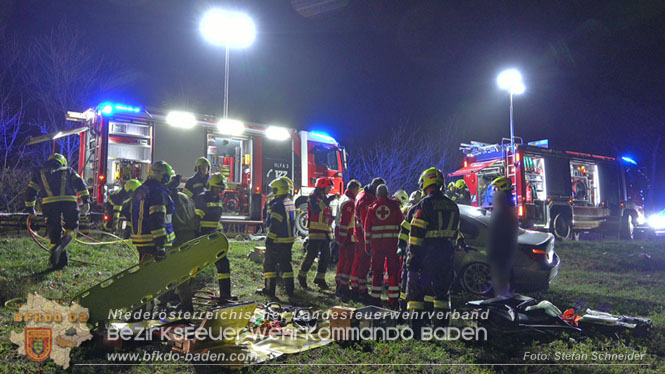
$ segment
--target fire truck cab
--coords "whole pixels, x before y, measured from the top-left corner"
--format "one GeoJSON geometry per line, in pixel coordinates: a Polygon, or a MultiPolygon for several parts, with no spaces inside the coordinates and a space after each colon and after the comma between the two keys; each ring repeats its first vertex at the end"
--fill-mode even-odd
{"type": "Polygon", "coordinates": [[[517,137],[514,154],[511,150],[510,139],[504,139],[501,144],[490,144],[478,142],[463,143],[460,148],[465,154],[464,167],[448,175],[452,179],[464,178],[471,194],[472,205],[491,209],[493,189],[489,186],[495,177],[506,176],[512,180],[516,206],[522,227],[551,232],[559,239],[576,238],[582,232],[597,231],[624,239],[632,239],[636,228],[644,223],[644,189],[646,185],[646,173],[635,165],[609,157],[569,151],[559,151],[548,148],[548,141],[541,141],[525,144],[517,137]]]}
{"type": "MultiPolygon", "coordinates": [[[[284,127],[264,125],[183,112],[167,112],[106,102],[82,113],[68,112],[68,119],[85,123],[86,131],[80,132],[79,171],[92,191],[92,200],[98,206],[103,206],[109,194],[131,178],[145,180],[151,162],[159,160],[167,161],[182,178],[182,183],[195,173],[194,160],[205,156],[211,163],[213,172],[219,172],[227,177],[227,187],[222,196],[224,211],[222,223],[244,225],[247,230],[262,224],[263,208],[269,193],[268,184],[275,178],[286,176],[294,181],[296,205],[302,207],[313,188],[316,178],[324,176],[332,178],[334,182],[332,193],[343,193],[343,174],[346,167],[346,152],[335,139],[323,133],[293,130],[284,127]]],[[[305,229],[306,209],[298,212],[299,230],[305,229]]]]}

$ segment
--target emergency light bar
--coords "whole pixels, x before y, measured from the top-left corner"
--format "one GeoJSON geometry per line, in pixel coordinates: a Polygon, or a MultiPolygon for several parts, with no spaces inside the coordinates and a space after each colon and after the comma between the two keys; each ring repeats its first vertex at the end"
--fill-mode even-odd
{"type": "Polygon", "coordinates": [[[312,131],[313,132],[309,132],[309,136],[310,140],[329,144],[338,144],[336,140],[332,137],[324,132],[312,131]]]}
{"type": "Polygon", "coordinates": [[[141,111],[140,107],[135,107],[129,106],[122,104],[110,103],[106,102],[99,105],[99,109],[101,113],[105,115],[109,115],[116,111],[126,112],[137,113],[141,111]]]}

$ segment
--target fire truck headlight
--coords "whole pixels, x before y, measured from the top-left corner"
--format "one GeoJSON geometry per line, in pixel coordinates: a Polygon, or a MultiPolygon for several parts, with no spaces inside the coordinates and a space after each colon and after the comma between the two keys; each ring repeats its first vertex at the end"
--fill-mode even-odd
{"type": "Polygon", "coordinates": [[[289,131],[286,129],[282,127],[274,126],[269,126],[265,131],[266,137],[273,140],[277,140],[281,141],[286,140],[290,137],[289,131]]]}
{"type": "Polygon", "coordinates": [[[172,111],[167,114],[166,121],[170,126],[178,127],[188,129],[194,127],[196,124],[196,118],[193,113],[178,111],[172,111]]]}
{"type": "Polygon", "coordinates": [[[639,225],[643,225],[646,223],[646,219],[643,213],[640,211],[637,216],[636,223],[639,225]]]}
{"type": "Polygon", "coordinates": [[[651,227],[656,230],[661,230],[665,229],[665,212],[660,212],[662,213],[655,214],[650,216],[647,221],[650,227],[651,227]]]}

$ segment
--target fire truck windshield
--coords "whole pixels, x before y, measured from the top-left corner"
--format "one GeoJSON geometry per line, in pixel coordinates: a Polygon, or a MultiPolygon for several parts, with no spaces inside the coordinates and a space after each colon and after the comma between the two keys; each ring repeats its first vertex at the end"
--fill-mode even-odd
{"type": "Polygon", "coordinates": [[[337,171],[339,170],[338,153],[338,148],[333,145],[316,145],[313,150],[314,156],[314,160],[317,165],[325,166],[330,170],[337,171]]]}

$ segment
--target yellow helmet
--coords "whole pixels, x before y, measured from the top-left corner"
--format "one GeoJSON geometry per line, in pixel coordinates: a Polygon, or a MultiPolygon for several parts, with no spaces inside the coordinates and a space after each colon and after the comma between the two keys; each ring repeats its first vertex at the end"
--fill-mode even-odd
{"type": "Polygon", "coordinates": [[[223,188],[223,190],[226,186],[225,185],[226,180],[225,176],[220,173],[215,173],[209,178],[208,182],[210,187],[216,187],[223,188]]]}
{"type": "Polygon", "coordinates": [[[209,160],[205,157],[201,157],[197,159],[195,165],[195,172],[197,172],[199,171],[199,167],[203,166],[207,166],[210,171],[211,167],[211,164],[209,160]]]}
{"type": "Polygon", "coordinates": [[[277,196],[287,195],[293,192],[291,188],[292,181],[290,185],[290,179],[283,177],[282,178],[278,178],[272,181],[269,186],[272,190],[273,196],[277,196]]]}
{"type": "Polygon", "coordinates": [[[133,192],[142,184],[139,180],[135,179],[131,179],[127,181],[124,186],[124,190],[127,192],[133,192]]]}
{"type": "Polygon", "coordinates": [[[493,181],[490,185],[494,186],[495,190],[502,191],[511,191],[512,187],[512,183],[510,179],[502,176],[495,179],[493,181]]]}
{"type": "Polygon", "coordinates": [[[157,161],[152,164],[149,171],[148,178],[150,179],[154,179],[166,185],[175,175],[175,173],[171,166],[165,161],[157,161]]]}
{"type": "Polygon", "coordinates": [[[66,168],[68,165],[67,159],[61,154],[57,153],[55,153],[50,156],[49,155],[48,161],[53,161],[58,164],[59,164],[61,168],[66,168]]]}
{"type": "Polygon", "coordinates": [[[439,187],[445,185],[445,180],[443,174],[440,170],[435,167],[431,167],[422,173],[419,179],[419,186],[422,191],[425,191],[429,186],[435,185],[439,187]]]}
{"type": "Polygon", "coordinates": [[[289,188],[289,193],[292,194],[294,189],[294,185],[293,181],[289,178],[285,176],[279,178],[279,179],[283,180],[288,184],[289,188]]]}
{"type": "Polygon", "coordinates": [[[393,194],[393,198],[395,198],[400,201],[401,204],[404,205],[408,203],[409,196],[408,195],[406,191],[400,189],[393,194]]]}
{"type": "Polygon", "coordinates": [[[455,182],[452,182],[452,181],[448,183],[447,188],[449,190],[454,189],[452,188],[456,188],[455,182]]]}
{"type": "Polygon", "coordinates": [[[460,190],[466,187],[466,183],[465,183],[464,179],[460,179],[456,181],[455,184],[456,189],[460,190]]]}

